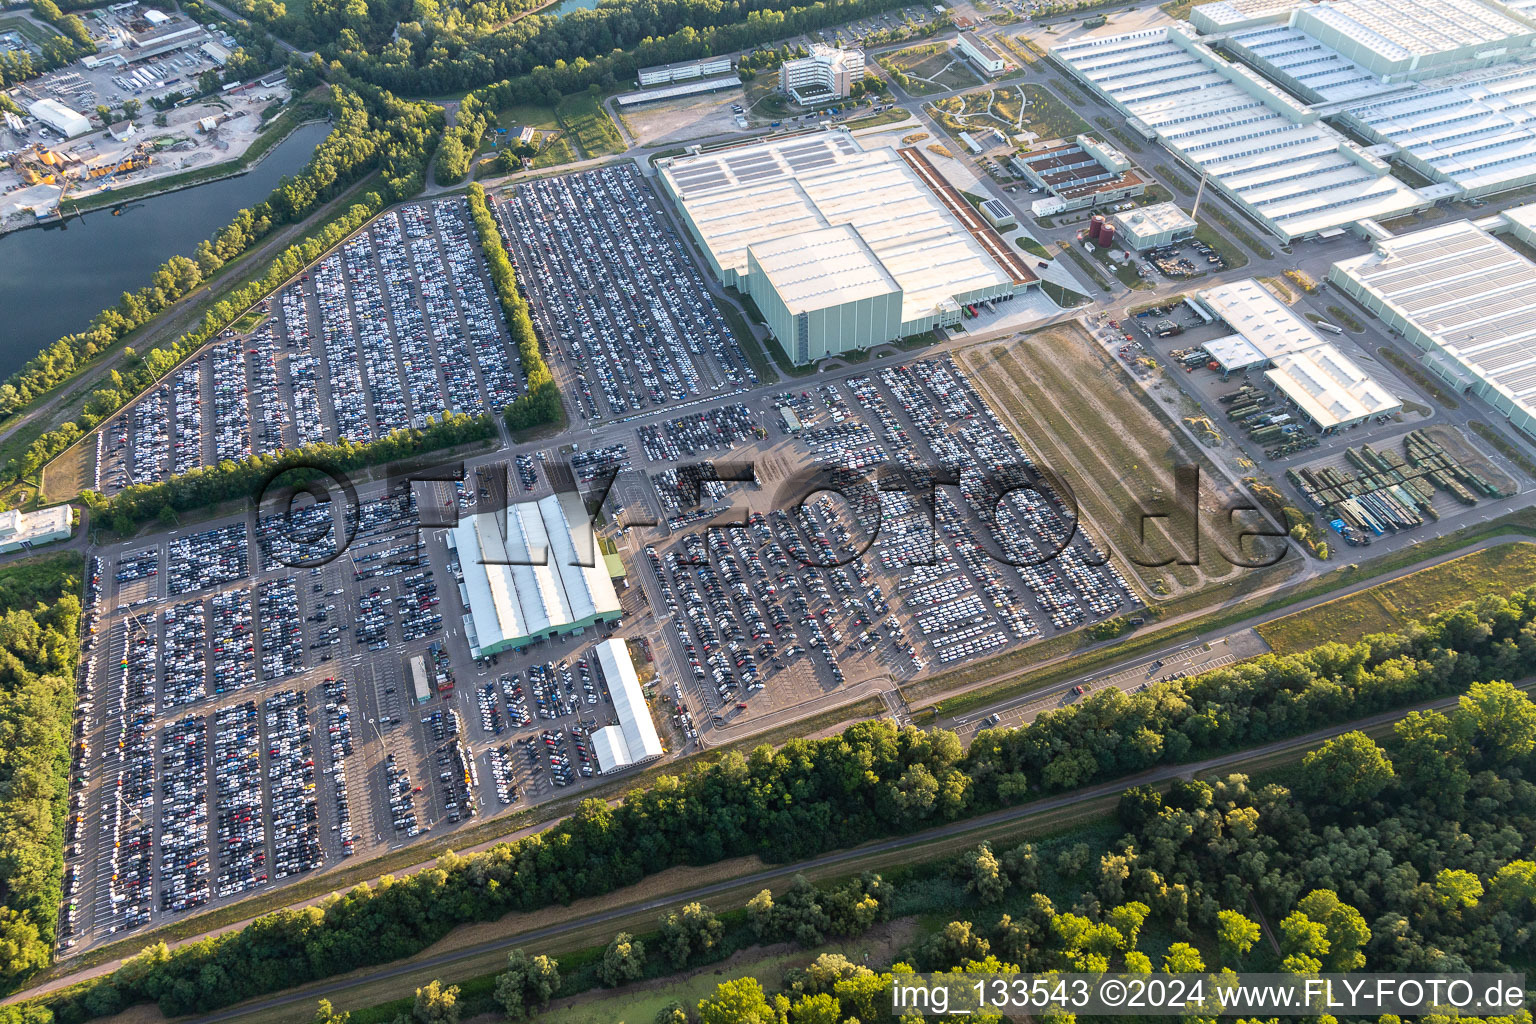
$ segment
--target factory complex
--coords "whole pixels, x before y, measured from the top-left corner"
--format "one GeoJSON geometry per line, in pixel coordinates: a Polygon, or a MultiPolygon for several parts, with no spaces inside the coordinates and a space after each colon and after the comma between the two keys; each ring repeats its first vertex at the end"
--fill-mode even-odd
{"type": "Polygon", "coordinates": [[[1458,221],[1376,241],[1369,254],[1336,262],[1328,279],[1425,353],[1424,365],[1460,391],[1472,391],[1525,432],[1536,433],[1536,265],[1492,233],[1507,231],[1530,242],[1536,222],[1536,206],[1527,206],[1478,222],[1458,221]]]}
{"type": "Polygon", "coordinates": [[[599,623],[614,624],[620,619],[620,603],[611,578],[596,550],[579,494],[573,492],[561,492],[541,499],[510,504],[504,512],[487,512],[465,517],[449,533],[449,547],[457,552],[463,575],[460,593],[467,611],[465,623],[474,657],[499,653],[540,639],[579,633],[599,623]]]}
{"type": "Polygon", "coordinates": [[[1021,259],[915,149],[865,149],[845,131],[819,131],[661,161],[658,174],[720,282],[750,295],[770,328],[797,365],[961,322],[962,306],[1009,297],[1037,280],[1021,259]]]}
{"type": "Polygon", "coordinates": [[[1189,22],[1067,42],[1051,52],[1073,75],[1121,111],[1135,130],[1156,139],[1282,241],[1354,230],[1369,234],[1368,222],[1421,210],[1444,200],[1501,192],[1536,180],[1536,25],[1492,0],[1330,0],[1314,4],[1290,0],[1223,0],[1193,8],[1189,22]],[[1410,172],[1393,175],[1394,164],[1410,172]]]}
{"type": "Polygon", "coordinates": [[[1322,430],[1337,430],[1400,411],[1403,403],[1335,346],[1327,342],[1308,324],[1259,282],[1249,279],[1197,291],[1193,305],[1202,316],[1222,321],[1234,334],[1202,345],[1203,350],[1224,374],[1263,369],[1267,383],[1285,397],[1301,416],[1322,430]]]}

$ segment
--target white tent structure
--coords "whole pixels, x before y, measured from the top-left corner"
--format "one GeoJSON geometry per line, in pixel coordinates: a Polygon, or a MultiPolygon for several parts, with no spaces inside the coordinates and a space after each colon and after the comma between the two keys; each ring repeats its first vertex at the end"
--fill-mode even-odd
{"type": "Polygon", "coordinates": [[[592,732],[593,746],[599,769],[604,774],[660,758],[664,752],[642,692],[625,640],[613,638],[596,645],[597,657],[618,717],[618,723],[592,732]]]}

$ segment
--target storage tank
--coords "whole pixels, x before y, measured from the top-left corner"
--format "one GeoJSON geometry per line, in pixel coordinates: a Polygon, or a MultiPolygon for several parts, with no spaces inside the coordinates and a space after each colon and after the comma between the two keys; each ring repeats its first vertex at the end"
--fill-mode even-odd
{"type": "Polygon", "coordinates": [[[1106,219],[1101,215],[1096,214],[1091,217],[1088,232],[1088,238],[1096,243],[1100,235],[1106,219]]]}
{"type": "Polygon", "coordinates": [[[1098,236],[1098,245],[1102,248],[1107,248],[1111,247],[1115,234],[1115,226],[1111,223],[1104,223],[1098,236]]]}

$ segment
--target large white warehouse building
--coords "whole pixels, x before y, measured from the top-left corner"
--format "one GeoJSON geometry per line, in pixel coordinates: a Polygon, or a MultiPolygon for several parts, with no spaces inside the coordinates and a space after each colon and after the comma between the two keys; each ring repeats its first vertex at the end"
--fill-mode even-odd
{"type": "Polygon", "coordinates": [[[1037,280],[1024,262],[915,149],[865,151],[846,131],[821,131],[660,161],[660,177],[720,282],[749,294],[792,360],[798,365],[961,322],[961,305],[1004,298],[1037,280]]]}
{"type": "Polygon", "coordinates": [[[1196,38],[1187,26],[1175,25],[1065,43],[1053,48],[1051,53],[1081,81],[1123,113],[1133,128],[1161,143],[1282,240],[1334,233],[1365,218],[1389,217],[1429,205],[1429,200],[1390,174],[1388,163],[1352,144],[1320,119],[1320,114],[1245,67],[1223,59],[1196,38]]]}
{"type": "Polygon", "coordinates": [[[1318,4],[1286,0],[1220,0],[1194,8],[1190,22],[1204,33],[1220,34],[1223,47],[1320,113],[1366,141],[1371,156],[1399,163],[1432,182],[1415,190],[1428,201],[1502,191],[1536,182],[1536,19],[1536,0],[1506,4],[1488,0],[1327,0],[1318,4]]]}
{"type": "Polygon", "coordinates": [[[660,758],[664,752],[641,687],[626,643],[623,639],[613,638],[596,645],[597,659],[615,709],[617,723],[592,731],[593,748],[600,772],[605,774],[660,758]]]}
{"type": "Polygon", "coordinates": [[[465,621],[473,656],[489,655],[538,640],[581,631],[598,623],[617,623],[622,613],[616,590],[588,526],[588,520],[579,495],[571,492],[509,505],[505,512],[488,512],[465,517],[448,534],[448,546],[457,553],[463,576],[460,595],[468,612],[465,621]]]}
{"type": "MultiPolygon", "coordinates": [[[[1371,253],[1335,263],[1328,279],[1425,352],[1425,366],[1458,389],[1475,393],[1529,434],[1536,435],[1536,265],[1479,225],[1460,220],[1376,242],[1371,253]]],[[[1531,221],[1536,207],[1524,207],[1501,218],[1512,228],[1531,221]]]]}

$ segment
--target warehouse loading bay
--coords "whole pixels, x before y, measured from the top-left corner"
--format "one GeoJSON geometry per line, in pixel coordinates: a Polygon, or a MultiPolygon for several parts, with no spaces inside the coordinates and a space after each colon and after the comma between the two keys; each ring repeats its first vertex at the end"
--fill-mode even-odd
{"type": "Polygon", "coordinates": [[[1120,358],[1129,371],[1145,377],[1152,371],[1142,360],[1153,359],[1194,403],[1183,418],[1200,435],[1208,424],[1221,439],[1219,446],[1238,448],[1288,494],[1288,501],[1332,526],[1333,542],[1364,547],[1379,537],[1410,533],[1443,522],[1452,528],[1493,501],[1519,492],[1518,479],[1469,442],[1459,427],[1432,416],[1432,402],[1388,364],[1372,356],[1363,343],[1350,336],[1327,334],[1328,340],[1395,394],[1410,399],[1401,412],[1340,429],[1321,431],[1267,381],[1262,366],[1224,374],[1199,356],[1202,346],[1232,334],[1221,322],[1208,323],[1186,304],[1174,301],[1116,319],[1107,311],[1094,316],[1093,335],[1120,358]]]}

